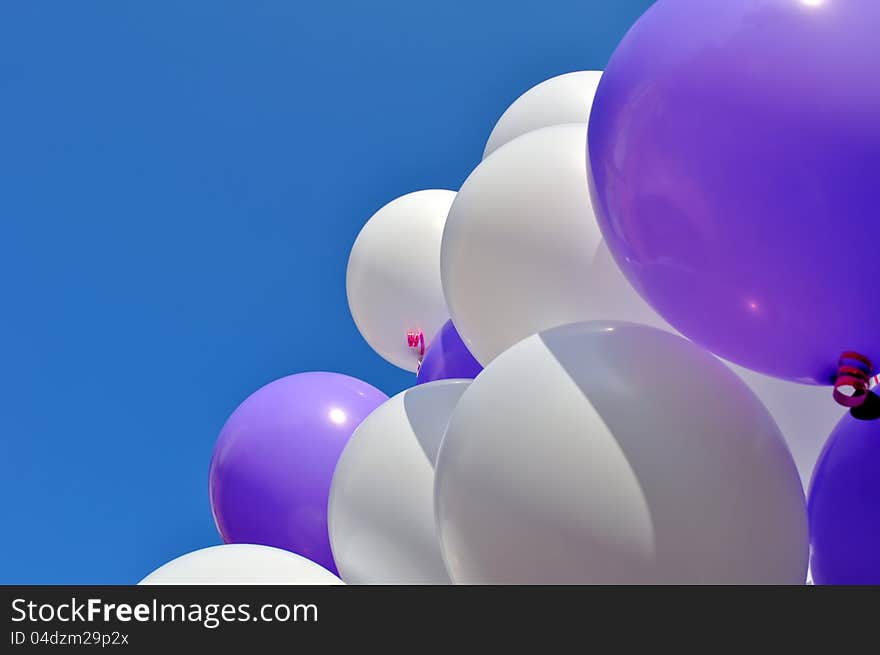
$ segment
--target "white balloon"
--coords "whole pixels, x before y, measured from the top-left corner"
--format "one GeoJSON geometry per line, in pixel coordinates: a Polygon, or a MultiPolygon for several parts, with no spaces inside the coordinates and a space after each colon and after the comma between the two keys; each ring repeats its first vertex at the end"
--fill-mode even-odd
{"type": "Polygon", "coordinates": [[[447,190],[426,190],[407,194],[384,206],[370,218],[357,237],[348,260],[346,283],[349,308],[359,331],[372,348],[387,361],[406,370],[417,371],[420,349],[409,347],[407,333],[422,331],[426,345],[449,318],[443,295],[439,268],[441,239],[448,212],[456,194],[447,190]]]}
{"type": "Polygon", "coordinates": [[[442,550],[452,579],[458,583],[612,583],[713,583],[804,584],[807,567],[808,541],[805,500],[792,458],[771,416],[746,386],[714,356],[681,338],[653,328],[626,323],[596,322],[563,326],[525,339],[494,360],[468,388],[454,411],[436,464],[435,505],[442,550]]]}
{"type": "Polygon", "coordinates": [[[831,387],[801,384],[768,376],[725,361],[732,370],[738,374],[761,400],[773,416],[793,455],[804,489],[808,488],[817,461],[828,436],[847,411],[833,400],[831,387]]]}
{"type": "MultiPolygon", "coordinates": [[[[773,416],[786,440],[794,458],[804,489],[808,487],[812,472],[825,441],[846,411],[833,401],[829,387],[800,384],[767,376],[731,363],[725,362],[758,396],[773,416]]],[[[596,253],[586,283],[590,285],[589,296],[590,320],[620,320],[646,324],[678,335],[676,330],[657,314],[636,292],[623,275],[603,241],[596,253]]]]}
{"type": "Polygon", "coordinates": [[[602,75],[602,71],[578,71],[557,76],[540,83],[523,94],[504,112],[491,133],[483,155],[483,159],[506,143],[528,132],[547,126],[569,123],[588,123],[591,108],[596,91],[602,75]]]}
{"type": "Polygon", "coordinates": [[[535,130],[506,144],[482,162],[466,180],[452,205],[443,235],[441,261],[443,289],[454,324],[473,355],[485,365],[514,343],[538,331],[590,318],[590,295],[587,279],[601,237],[589,199],[586,160],[586,124],[567,124],[535,130]]]}
{"type": "Polygon", "coordinates": [[[370,414],[355,431],[338,462],[331,487],[328,520],[332,550],[342,579],[349,584],[449,584],[435,529],[433,502],[434,462],[451,413],[461,396],[470,384],[470,380],[440,380],[411,388],[393,397],[370,414]]]}
{"type": "Polygon", "coordinates": [[[139,585],[337,585],[344,584],[337,576],[312,561],[290,552],[268,546],[247,544],[227,544],[201,549],[181,556],[165,564],[140,581],[139,585]]]}

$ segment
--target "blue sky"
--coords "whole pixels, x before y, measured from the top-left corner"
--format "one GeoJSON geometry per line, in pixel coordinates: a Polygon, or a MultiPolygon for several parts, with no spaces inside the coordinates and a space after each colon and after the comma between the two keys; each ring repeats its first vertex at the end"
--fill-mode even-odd
{"type": "Polygon", "coordinates": [[[213,443],[226,417],[249,393],[274,378],[304,370],[336,370],[364,379],[390,394],[412,385],[415,377],[384,362],[362,341],[348,314],[344,282],[348,252],[362,223],[393,197],[422,188],[457,188],[477,162],[495,120],[516,96],[543,79],[575,69],[603,69],[614,45],[651,0],[427,2],[138,1],[6,2],[0,11],[0,428],[0,584],[132,584],[166,560],[219,541],[208,506],[207,473],[213,443]]]}

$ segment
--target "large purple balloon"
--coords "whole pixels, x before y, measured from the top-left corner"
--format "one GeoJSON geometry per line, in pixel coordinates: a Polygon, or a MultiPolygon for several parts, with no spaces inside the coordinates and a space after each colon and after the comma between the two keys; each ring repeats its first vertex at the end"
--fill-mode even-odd
{"type": "Polygon", "coordinates": [[[880,236],[878,173],[880,169],[880,1],[871,0],[658,0],[626,35],[606,68],[591,113],[589,140],[593,198],[601,229],[616,260],[637,291],[680,332],[726,359],[761,372],[806,383],[829,384],[834,380],[839,356],[853,350],[880,364],[880,306],[877,282],[866,267],[876,257],[880,236]]]}
{"type": "Polygon", "coordinates": [[[482,371],[482,367],[469,351],[451,321],[447,321],[432,341],[426,352],[417,375],[417,384],[443,379],[453,379],[458,378],[473,379],[482,371]]]}
{"type": "Polygon", "coordinates": [[[880,584],[880,421],[861,421],[846,414],[832,433],[818,461],[811,484],[808,507],[811,536],[811,568],[815,584],[880,584]]]}
{"type": "Polygon", "coordinates": [[[274,381],[255,392],[236,409],[223,427],[215,447],[210,469],[210,495],[212,511],[219,531],[225,543],[250,543],[279,547],[299,554],[337,573],[331,551],[327,523],[327,508],[332,477],[338,458],[355,429],[367,415],[389,398],[365,382],[341,374],[322,372],[309,372],[290,376],[274,381]]]}

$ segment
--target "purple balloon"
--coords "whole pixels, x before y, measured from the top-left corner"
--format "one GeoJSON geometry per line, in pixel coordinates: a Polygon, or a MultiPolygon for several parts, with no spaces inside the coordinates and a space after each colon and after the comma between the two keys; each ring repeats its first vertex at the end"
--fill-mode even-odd
{"type": "Polygon", "coordinates": [[[336,573],[327,526],[327,508],[332,477],[338,458],[355,429],[367,415],[388,399],[385,394],[368,384],[352,377],[329,372],[310,372],[293,375],[271,382],[248,397],[232,414],[222,429],[216,444],[210,468],[210,501],[216,524],[225,543],[247,543],[273,546],[297,553],[336,573]]]}
{"type": "Polygon", "coordinates": [[[863,421],[846,414],[832,433],[819,458],[810,487],[808,508],[811,537],[811,567],[814,584],[880,584],[880,421],[863,421]]]}
{"type": "Polygon", "coordinates": [[[659,313],[683,334],[724,358],[757,371],[805,383],[830,384],[836,377],[838,357],[850,350],[880,363],[880,305],[876,279],[867,268],[880,242],[877,175],[880,170],[880,81],[880,3],[875,0],[658,0],[630,30],[608,63],[592,107],[589,134],[593,200],[603,234],[616,260],[634,287],[659,313]]]}
{"type": "Polygon", "coordinates": [[[445,323],[428,348],[417,374],[417,385],[437,380],[461,378],[470,379],[475,378],[483,368],[467,348],[454,326],[451,320],[445,323]]]}

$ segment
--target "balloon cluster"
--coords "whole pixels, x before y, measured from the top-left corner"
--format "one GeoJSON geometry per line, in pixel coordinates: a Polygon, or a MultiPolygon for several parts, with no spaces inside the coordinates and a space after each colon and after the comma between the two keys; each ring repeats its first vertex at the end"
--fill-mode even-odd
{"type": "Polygon", "coordinates": [[[523,94],[500,116],[479,163],[458,191],[426,190],[402,196],[380,209],[363,227],[352,248],[345,283],[355,325],[372,348],[393,365],[418,373],[413,387],[390,399],[364,382],[336,373],[302,373],[271,382],[243,402],[224,425],[209,469],[211,506],[225,545],[192,553],[161,568],[143,582],[412,583],[711,583],[804,584],[811,547],[814,583],[880,583],[880,399],[871,390],[880,360],[880,298],[859,254],[880,241],[873,180],[880,162],[880,64],[874,43],[880,12],[877,1],[658,0],[621,42],[604,72],[581,71],[549,79],[523,94]],[[802,486],[813,472],[808,508],[802,486]]]}

